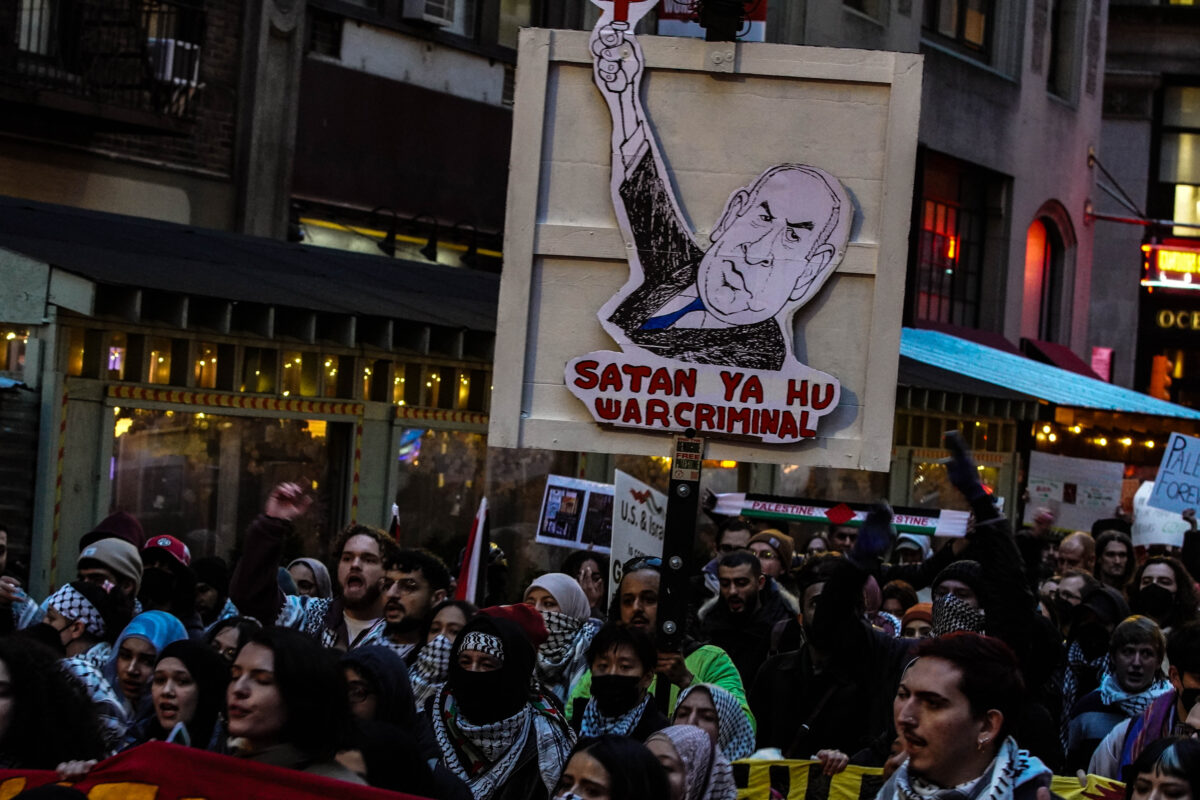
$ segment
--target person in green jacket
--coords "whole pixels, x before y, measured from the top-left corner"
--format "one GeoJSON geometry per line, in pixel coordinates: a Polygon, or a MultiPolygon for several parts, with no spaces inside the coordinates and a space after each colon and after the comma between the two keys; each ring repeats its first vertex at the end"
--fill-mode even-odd
{"type": "MultiPolygon", "coordinates": [[[[685,637],[680,653],[659,652],[656,676],[648,692],[655,695],[658,678],[666,678],[671,684],[667,717],[673,713],[680,691],[695,683],[716,684],[735,697],[753,727],[756,721],[749,708],[742,679],[728,654],[719,647],[704,645],[685,637]]],[[[652,638],[656,635],[658,602],[661,577],[661,560],[640,558],[627,563],[610,612],[610,620],[646,631],[652,638]]],[[[570,692],[566,710],[569,719],[582,711],[591,695],[591,670],[582,675],[570,692]]]]}

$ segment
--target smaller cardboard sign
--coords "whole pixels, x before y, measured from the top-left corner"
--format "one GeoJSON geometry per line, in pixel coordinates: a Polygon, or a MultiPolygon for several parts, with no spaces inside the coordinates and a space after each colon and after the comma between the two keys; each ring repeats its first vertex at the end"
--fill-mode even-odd
{"type": "Polygon", "coordinates": [[[1200,438],[1172,433],[1166,447],[1154,485],[1154,489],[1148,500],[1149,505],[1163,510],[1179,513],[1189,508],[1200,509],[1200,438]]]}
{"type": "Polygon", "coordinates": [[[615,491],[612,526],[612,539],[610,559],[611,571],[609,586],[609,597],[610,601],[622,577],[622,565],[630,559],[640,557],[662,557],[667,501],[666,496],[647,484],[617,469],[615,473],[615,491]]]}
{"type": "Polygon", "coordinates": [[[1132,541],[1136,548],[1159,544],[1182,547],[1184,535],[1190,527],[1179,514],[1154,507],[1148,503],[1155,486],[1155,482],[1147,481],[1141,485],[1134,496],[1133,504],[1134,520],[1132,528],[1132,541]]]}
{"type": "Polygon", "coordinates": [[[611,546],[613,515],[613,485],[560,476],[548,475],[535,541],[542,544],[592,550],[606,554],[611,546]]]}
{"type": "Polygon", "coordinates": [[[675,437],[674,452],[671,468],[671,476],[673,480],[692,481],[699,481],[703,455],[704,438],[679,436],[675,437]]]}

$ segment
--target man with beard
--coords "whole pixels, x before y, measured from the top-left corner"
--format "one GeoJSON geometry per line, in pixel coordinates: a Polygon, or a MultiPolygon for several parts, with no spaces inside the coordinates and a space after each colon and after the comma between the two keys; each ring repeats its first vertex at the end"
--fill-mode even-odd
{"type": "Polygon", "coordinates": [[[870,627],[864,619],[863,587],[867,575],[841,555],[831,554],[809,559],[796,576],[801,590],[803,641],[801,649],[771,657],[760,669],[751,690],[750,705],[759,721],[757,736],[758,747],[778,747],[786,758],[807,758],[824,747],[852,754],[869,750],[856,758],[856,763],[883,763],[891,738],[891,701],[915,640],[897,639],[870,627]]]}
{"type": "MultiPolygon", "coordinates": [[[[712,645],[701,645],[685,635],[679,652],[659,651],[655,671],[657,675],[650,687],[650,693],[656,696],[657,677],[663,677],[671,683],[667,715],[672,714],[680,691],[694,683],[714,683],[730,692],[750,716],[743,683],[736,667],[724,651],[712,645]]],[[[655,638],[661,577],[661,560],[657,558],[635,558],[625,563],[622,578],[610,608],[609,620],[636,628],[655,638]]],[[[568,715],[572,715],[576,699],[590,697],[592,674],[586,671],[571,691],[566,707],[568,715]]]]}
{"type": "Polygon", "coordinates": [[[202,636],[204,627],[195,605],[197,577],[190,567],[191,555],[186,545],[173,536],[150,536],[142,550],[144,570],[138,595],[143,611],[159,610],[172,614],[183,624],[191,639],[202,636]]]}
{"type": "Polygon", "coordinates": [[[779,621],[790,618],[793,613],[777,587],[770,584],[762,571],[760,559],[749,551],[736,551],[722,556],[718,565],[720,594],[700,608],[701,634],[711,643],[727,652],[740,673],[744,685],[751,685],[759,668],[767,658],[773,626],[779,621]]]}
{"type": "Polygon", "coordinates": [[[421,633],[427,623],[434,607],[446,599],[449,590],[450,576],[446,566],[439,558],[423,550],[406,549],[393,551],[384,565],[383,596],[383,616],[364,636],[360,646],[379,645],[390,648],[411,664],[421,641],[421,633]]]}
{"type": "Polygon", "coordinates": [[[308,511],[313,501],[297,484],[283,483],[273,489],[266,502],[263,513],[248,527],[243,554],[232,576],[229,595],[242,613],[263,620],[275,619],[275,626],[298,629],[318,640],[323,646],[345,651],[361,643],[367,631],[382,618],[384,602],[382,591],[385,574],[383,564],[391,560],[395,545],[382,530],[363,525],[350,525],[341,534],[333,552],[338,554],[337,581],[341,594],[331,599],[284,595],[278,586],[277,575],[284,540],[291,530],[293,521],[308,511]]]}

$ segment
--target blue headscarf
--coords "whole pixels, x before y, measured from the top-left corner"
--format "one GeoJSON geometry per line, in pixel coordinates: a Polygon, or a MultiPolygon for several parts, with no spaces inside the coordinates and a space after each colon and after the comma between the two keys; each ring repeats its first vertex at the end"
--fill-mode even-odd
{"type": "MultiPolygon", "coordinates": [[[[117,673],[117,664],[120,648],[124,641],[131,637],[139,637],[151,643],[155,648],[155,659],[167,645],[187,638],[186,630],[180,621],[171,614],[160,611],[149,611],[138,615],[124,629],[113,646],[111,656],[104,666],[103,675],[117,695],[124,696],[117,673]]],[[[135,718],[142,716],[143,707],[149,704],[149,692],[142,696],[142,702],[135,709],[135,718]]],[[[129,698],[124,699],[133,706],[133,700],[129,698]]]]}

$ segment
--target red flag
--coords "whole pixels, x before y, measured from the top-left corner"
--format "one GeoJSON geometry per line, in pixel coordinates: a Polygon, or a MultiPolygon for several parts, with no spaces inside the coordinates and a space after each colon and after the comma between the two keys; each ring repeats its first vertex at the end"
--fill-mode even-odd
{"type": "MultiPolygon", "coordinates": [[[[96,765],[75,787],[90,797],[127,798],[151,797],[160,800],[217,800],[230,797],[251,797],[257,800],[316,800],[333,797],[343,800],[398,800],[415,797],[293,770],[162,742],[150,742],[125,751],[96,765]]],[[[24,789],[59,782],[57,772],[42,770],[0,770],[0,797],[11,797],[24,789]]]]}
{"type": "Polygon", "coordinates": [[[468,601],[474,603],[478,603],[478,591],[481,586],[481,575],[485,567],[485,553],[488,546],[488,513],[486,496],[481,500],[466,546],[455,593],[455,599],[468,601]]]}

